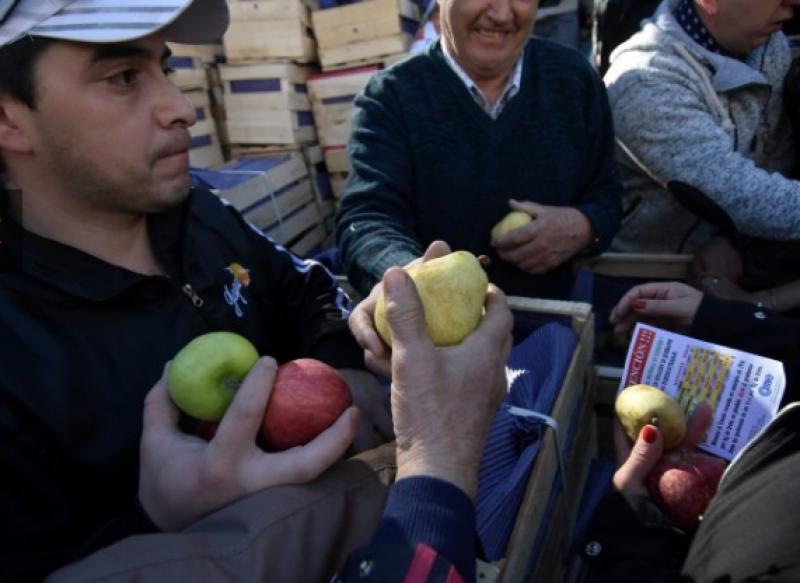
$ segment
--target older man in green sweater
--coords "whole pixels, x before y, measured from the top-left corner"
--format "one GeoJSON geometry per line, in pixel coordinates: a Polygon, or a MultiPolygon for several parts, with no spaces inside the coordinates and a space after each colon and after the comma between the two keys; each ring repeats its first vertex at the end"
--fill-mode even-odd
{"type": "Polygon", "coordinates": [[[604,86],[585,58],[574,51],[530,36],[538,0],[441,0],[442,39],[427,51],[374,76],[357,102],[349,153],[353,164],[337,219],[337,241],[350,281],[365,294],[389,266],[407,264],[434,240],[443,239],[453,248],[491,256],[490,278],[509,294],[561,298],[570,297],[574,280],[571,260],[577,255],[598,253],[606,248],[617,231],[621,215],[621,186],[614,169],[612,124],[604,86]],[[502,237],[491,239],[491,228],[510,210],[521,210],[536,218],[531,223],[502,237]]]}

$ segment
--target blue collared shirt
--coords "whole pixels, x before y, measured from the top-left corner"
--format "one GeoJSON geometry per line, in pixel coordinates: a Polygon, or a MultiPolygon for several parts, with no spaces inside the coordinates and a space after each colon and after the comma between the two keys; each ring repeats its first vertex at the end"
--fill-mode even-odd
{"type": "Polygon", "coordinates": [[[505,107],[515,95],[519,92],[522,74],[524,52],[519,57],[505,87],[498,100],[492,105],[478,86],[469,75],[455,60],[448,50],[445,42],[442,40],[441,45],[446,62],[462,81],[478,105],[493,119],[497,119],[505,107]]]}

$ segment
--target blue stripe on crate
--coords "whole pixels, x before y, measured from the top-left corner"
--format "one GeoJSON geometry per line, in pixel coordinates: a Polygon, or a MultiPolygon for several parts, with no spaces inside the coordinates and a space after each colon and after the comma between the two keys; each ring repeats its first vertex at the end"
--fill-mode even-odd
{"type": "MultiPolygon", "coordinates": [[[[544,428],[541,422],[516,417],[501,408],[498,412],[488,434],[479,471],[479,483],[476,507],[476,527],[488,561],[496,561],[504,556],[536,457],[539,451],[544,428]]],[[[577,344],[577,336],[568,326],[555,322],[543,324],[531,321],[528,328],[535,330],[515,346],[506,365],[511,386],[504,403],[548,414],[552,411],[577,344]]]]}
{"type": "Polygon", "coordinates": [[[299,84],[295,83],[294,85],[293,83],[294,90],[299,93],[306,94],[307,94],[307,86],[304,84],[299,84]]]}
{"type": "Polygon", "coordinates": [[[309,126],[314,126],[314,121],[313,114],[310,112],[299,111],[301,112],[297,112],[297,122],[300,127],[309,126]]]}
{"type": "Polygon", "coordinates": [[[303,177],[271,193],[267,193],[264,198],[260,199],[249,206],[242,209],[241,213],[244,214],[254,210],[266,204],[272,204],[272,198],[276,199],[286,192],[298,185],[303,179],[303,177]]]}
{"type": "Polygon", "coordinates": [[[355,100],[356,95],[348,95],[344,96],[340,96],[324,98],[321,100],[321,104],[326,105],[345,104],[350,103],[355,100]]]}
{"type": "Polygon", "coordinates": [[[232,93],[243,93],[266,92],[276,92],[281,90],[281,79],[248,79],[244,80],[236,80],[230,81],[230,88],[232,93]]]}
{"type": "Polygon", "coordinates": [[[194,59],[190,57],[183,57],[171,56],[168,60],[168,66],[175,69],[190,69],[194,68],[194,59]]]}
{"type": "Polygon", "coordinates": [[[212,139],[210,135],[206,135],[202,136],[192,137],[190,149],[193,149],[208,146],[212,144],[212,139]]]}
{"type": "Polygon", "coordinates": [[[195,109],[197,121],[201,121],[206,119],[205,108],[203,107],[197,107],[195,109]]]}

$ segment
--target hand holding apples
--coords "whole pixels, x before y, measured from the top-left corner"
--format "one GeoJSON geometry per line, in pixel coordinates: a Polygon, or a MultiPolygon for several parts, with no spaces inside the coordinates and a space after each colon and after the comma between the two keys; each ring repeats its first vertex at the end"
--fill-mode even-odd
{"type": "Polygon", "coordinates": [[[333,424],[305,446],[278,453],[265,453],[255,442],[262,427],[266,405],[270,398],[277,366],[273,359],[265,357],[258,360],[236,392],[212,440],[207,442],[199,437],[182,433],[177,426],[179,412],[171,400],[167,390],[166,374],[157,382],[145,400],[143,431],[140,447],[139,500],[151,519],[163,530],[181,529],[206,514],[249,494],[270,486],[306,482],[314,479],[342,456],[354,438],[360,419],[359,410],[349,407],[333,424]]]}
{"type": "Polygon", "coordinates": [[[702,441],[712,418],[712,410],[706,403],[699,404],[689,421],[685,437],[679,447],[665,454],[663,433],[653,425],[645,425],[641,430],[633,447],[621,423],[616,420],[614,436],[619,466],[613,478],[614,486],[619,490],[647,494],[678,524],[688,530],[694,530],[717,488],[726,464],[723,460],[696,450],[696,446],[702,441]]]}

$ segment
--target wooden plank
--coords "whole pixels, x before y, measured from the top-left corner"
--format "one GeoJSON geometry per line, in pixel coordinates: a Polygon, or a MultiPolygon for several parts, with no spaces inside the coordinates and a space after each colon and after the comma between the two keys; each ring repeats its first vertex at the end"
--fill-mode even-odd
{"type": "MultiPolygon", "coordinates": [[[[307,177],[307,169],[300,153],[296,152],[289,155],[284,162],[272,168],[268,172],[254,174],[252,178],[233,188],[225,191],[221,194],[236,208],[241,211],[253,205],[267,197],[272,193],[280,190],[307,177]]],[[[220,170],[231,172],[241,172],[236,170],[232,170],[228,167],[220,170]]]]}
{"type": "Polygon", "coordinates": [[[345,146],[336,146],[332,147],[326,147],[324,150],[325,163],[329,173],[349,173],[350,169],[350,163],[348,154],[345,146]]]}
{"type": "MultiPolygon", "coordinates": [[[[537,533],[542,526],[553,481],[558,470],[557,443],[552,431],[547,431],[544,435],[542,447],[538,455],[527,486],[526,492],[508,547],[506,558],[502,565],[499,580],[504,581],[524,581],[537,533]]],[[[563,382],[561,390],[550,415],[557,423],[562,432],[560,439],[566,439],[566,432],[570,426],[571,417],[581,396],[591,400],[591,385],[590,380],[594,333],[593,321],[591,317],[591,305],[574,302],[557,302],[552,304],[545,300],[535,300],[543,302],[547,308],[561,312],[557,315],[571,315],[573,328],[578,333],[579,341],[563,382]],[[573,304],[571,313],[564,313],[569,304],[573,304]],[[589,307],[589,313],[585,313],[585,307],[589,307]]],[[[577,492],[568,492],[572,504],[578,505],[577,492]]],[[[564,528],[563,524],[551,524],[548,528],[564,528]]],[[[519,305],[519,300],[528,298],[508,298],[510,306],[512,299],[519,305]]],[[[576,451],[575,456],[583,456],[589,452],[576,451]]],[[[574,463],[569,468],[578,467],[577,460],[569,460],[574,463]]],[[[567,469],[567,481],[571,470],[567,469]]]]}
{"type": "MultiPolygon", "coordinates": [[[[228,83],[232,81],[249,80],[278,79],[292,83],[305,84],[314,70],[310,67],[284,62],[275,63],[256,63],[219,66],[221,80],[228,83]]],[[[289,91],[292,87],[281,85],[281,91],[289,91]]]]}
{"type": "Polygon", "coordinates": [[[204,67],[196,68],[176,69],[169,74],[169,78],[176,87],[183,91],[198,89],[204,90],[208,88],[208,80],[204,67]]]}
{"type": "Polygon", "coordinates": [[[225,97],[227,111],[235,112],[239,115],[248,116],[257,111],[311,111],[311,104],[306,94],[292,92],[288,93],[280,92],[234,93],[226,92],[225,97]]]}
{"type": "Polygon", "coordinates": [[[197,137],[206,136],[216,134],[216,127],[213,119],[209,116],[205,119],[197,122],[189,128],[190,136],[194,138],[197,137]]]}
{"type": "Polygon", "coordinates": [[[305,62],[314,61],[315,53],[315,44],[308,34],[305,26],[300,20],[289,20],[257,21],[237,21],[231,23],[223,39],[227,58],[229,62],[237,62],[258,61],[266,59],[289,59],[305,62]]]}
{"type": "Polygon", "coordinates": [[[292,241],[299,235],[320,222],[319,212],[316,206],[312,201],[284,220],[280,223],[265,231],[267,235],[281,243],[287,243],[292,241]]]}
{"type": "Polygon", "coordinates": [[[211,143],[205,146],[191,148],[189,152],[189,161],[191,166],[198,168],[214,168],[224,164],[224,158],[219,139],[215,132],[209,135],[211,143]]]}
{"type": "Polygon", "coordinates": [[[277,124],[252,120],[238,121],[229,119],[225,121],[230,142],[237,144],[297,144],[310,143],[316,141],[316,133],[314,127],[299,127],[289,124],[277,124]]]}
{"type": "Polygon", "coordinates": [[[167,43],[172,55],[176,57],[183,57],[199,59],[205,64],[212,64],[217,62],[224,57],[224,48],[222,44],[214,44],[192,45],[176,43],[167,43]]]}
{"type": "Polygon", "coordinates": [[[393,12],[378,12],[372,15],[368,19],[350,22],[341,25],[329,27],[318,27],[314,29],[315,36],[320,49],[328,49],[347,44],[396,35],[403,33],[403,25],[400,15],[394,10],[393,12]]]}
{"type": "Polygon", "coordinates": [[[390,36],[329,48],[319,49],[319,59],[323,69],[330,67],[347,65],[367,59],[379,58],[407,51],[413,42],[413,37],[405,34],[390,36]]]}
{"type": "MultiPolygon", "coordinates": [[[[309,179],[303,179],[277,196],[270,194],[266,196],[255,206],[242,214],[245,218],[259,228],[266,231],[275,228],[287,220],[291,214],[313,200],[313,196],[309,179]]],[[[281,239],[282,243],[288,239],[281,239]]]]}
{"type": "Polygon", "coordinates": [[[306,257],[312,251],[321,247],[327,237],[327,232],[322,224],[318,224],[304,234],[295,242],[291,244],[289,248],[292,252],[301,257],[306,257]]]}
{"type": "Polygon", "coordinates": [[[303,22],[306,26],[310,26],[310,10],[301,0],[270,0],[244,1],[240,0],[228,2],[231,21],[251,21],[285,19],[297,19],[303,22]]]}
{"type": "Polygon", "coordinates": [[[370,66],[312,75],[308,77],[307,83],[310,98],[314,101],[320,101],[333,98],[339,98],[352,96],[353,98],[362,91],[376,71],[381,70],[376,66],[370,66]]]}
{"type": "Polygon", "coordinates": [[[578,266],[596,273],[610,276],[649,279],[688,279],[690,273],[693,256],[684,254],[646,254],[624,253],[605,253],[596,257],[579,260],[578,266]]]}
{"type": "Polygon", "coordinates": [[[347,179],[347,175],[343,173],[331,173],[330,176],[331,187],[335,198],[339,199],[342,196],[345,184],[347,179]]]}
{"type": "Polygon", "coordinates": [[[562,492],[557,495],[549,521],[552,527],[548,529],[530,580],[535,583],[548,583],[565,580],[568,568],[570,545],[580,505],[580,497],[586,484],[592,459],[597,456],[597,447],[596,440],[597,430],[592,407],[591,393],[588,393],[584,401],[567,469],[569,488],[572,498],[568,504],[562,492]]]}

